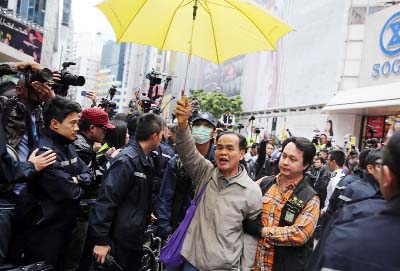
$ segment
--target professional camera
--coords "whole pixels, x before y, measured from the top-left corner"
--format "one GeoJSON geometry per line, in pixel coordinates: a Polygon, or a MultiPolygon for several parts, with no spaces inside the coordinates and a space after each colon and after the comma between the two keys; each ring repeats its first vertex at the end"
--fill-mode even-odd
{"type": "Polygon", "coordinates": [[[71,74],[67,69],[68,67],[72,65],[76,65],[76,63],[72,62],[64,62],[62,66],[63,66],[63,69],[59,72],[61,72],[61,84],[66,85],[79,86],[83,86],[85,83],[85,77],[71,74]]]}
{"type": "Polygon", "coordinates": [[[25,73],[24,78],[25,76],[25,87],[27,88],[32,85],[31,84],[32,82],[37,81],[43,83],[44,83],[53,79],[53,75],[51,70],[46,68],[36,71],[33,71],[29,68],[28,68],[25,73]]]}
{"type": "Polygon", "coordinates": [[[239,124],[238,122],[237,127],[239,130],[244,128],[244,125],[240,123],[239,124]]]}
{"type": "Polygon", "coordinates": [[[143,96],[145,97],[142,97],[141,101],[142,105],[142,109],[143,113],[147,113],[150,112],[152,105],[151,107],[152,103],[152,101],[149,97],[143,96]]]}
{"type": "Polygon", "coordinates": [[[255,132],[256,134],[260,134],[260,132],[261,132],[259,128],[255,128],[255,132]]]}
{"type": "Polygon", "coordinates": [[[152,71],[146,74],[146,79],[150,80],[150,83],[154,85],[156,84],[160,84],[162,81],[162,77],[161,73],[157,72],[153,69],[152,70],[152,71]]]}
{"type": "Polygon", "coordinates": [[[373,149],[377,148],[379,142],[380,143],[382,142],[379,139],[375,138],[370,138],[365,141],[367,149],[368,148],[375,148],[373,149]]]}
{"type": "Polygon", "coordinates": [[[249,119],[249,121],[254,121],[255,119],[256,118],[252,115],[249,119]]]}
{"type": "Polygon", "coordinates": [[[85,83],[85,77],[71,74],[71,73],[66,69],[72,65],[76,65],[76,63],[72,62],[64,62],[62,65],[63,69],[61,71],[60,69],[61,78],[59,84],[59,86],[56,86],[54,90],[56,94],[57,94],[61,96],[66,96],[68,92],[69,86],[83,86],[85,83]]]}
{"type": "Polygon", "coordinates": [[[102,98],[99,104],[99,108],[100,107],[104,108],[109,107],[113,109],[117,108],[116,107],[116,103],[112,101],[117,91],[116,86],[112,85],[108,91],[108,96],[107,94],[106,98],[102,98]]]}
{"type": "Polygon", "coordinates": [[[156,90],[156,93],[153,93],[153,88],[157,85],[161,84],[163,75],[159,72],[156,72],[153,68],[151,72],[146,74],[146,78],[150,81],[150,84],[147,96],[154,101],[155,100],[160,97],[163,95],[156,90]]]}

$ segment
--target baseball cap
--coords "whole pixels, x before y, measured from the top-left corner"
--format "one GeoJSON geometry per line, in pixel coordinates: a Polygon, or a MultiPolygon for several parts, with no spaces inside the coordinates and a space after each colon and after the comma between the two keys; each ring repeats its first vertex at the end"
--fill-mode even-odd
{"type": "Polygon", "coordinates": [[[198,114],[193,120],[193,125],[196,121],[200,120],[204,120],[208,122],[215,127],[217,126],[217,121],[216,119],[211,113],[207,112],[200,112],[202,113],[198,113],[198,114]]]}
{"type": "Polygon", "coordinates": [[[116,127],[110,123],[108,116],[106,112],[99,108],[88,108],[83,110],[81,116],[81,120],[89,120],[92,125],[104,126],[105,128],[109,129],[113,129],[116,127]]]}

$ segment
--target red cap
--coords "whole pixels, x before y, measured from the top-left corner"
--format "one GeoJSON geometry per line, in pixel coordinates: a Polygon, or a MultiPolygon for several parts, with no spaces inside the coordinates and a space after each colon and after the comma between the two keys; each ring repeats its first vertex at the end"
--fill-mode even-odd
{"type": "Polygon", "coordinates": [[[104,126],[108,129],[113,129],[116,127],[110,123],[107,113],[101,109],[97,108],[89,108],[83,110],[81,115],[81,119],[84,120],[89,120],[92,125],[104,126]]]}

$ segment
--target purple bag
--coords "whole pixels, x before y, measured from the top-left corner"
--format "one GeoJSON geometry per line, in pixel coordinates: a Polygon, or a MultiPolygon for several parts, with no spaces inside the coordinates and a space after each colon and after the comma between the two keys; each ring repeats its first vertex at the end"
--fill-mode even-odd
{"type": "Polygon", "coordinates": [[[181,251],[186,234],[188,228],[195,213],[198,204],[200,200],[206,189],[208,181],[203,187],[196,199],[192,200],[190,205],[187,210],[184,218],[178,227],[162,249],[160,253],[160,259],[162,263],[169,267],[178,267],[184,263],[184,259],[181,254],[181,251]]]}

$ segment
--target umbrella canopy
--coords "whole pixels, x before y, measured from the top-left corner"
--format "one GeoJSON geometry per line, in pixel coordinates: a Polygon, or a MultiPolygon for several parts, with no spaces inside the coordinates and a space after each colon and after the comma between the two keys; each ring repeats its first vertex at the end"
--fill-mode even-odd
{"type": "Polygon", "coordinates": [[[274,50],[277,42],[281,37],[292,30],[289,26],[255,5],[243,0],[106,0],[97,5],[107,18],[114,30],[118,42],[132,42],[142,44],[151,45],[162,50],[169,50],[182,52],[195,55],[219,64],[230,58],[247,53],[266,50],[274,50]]]}

